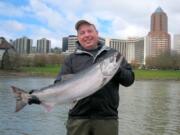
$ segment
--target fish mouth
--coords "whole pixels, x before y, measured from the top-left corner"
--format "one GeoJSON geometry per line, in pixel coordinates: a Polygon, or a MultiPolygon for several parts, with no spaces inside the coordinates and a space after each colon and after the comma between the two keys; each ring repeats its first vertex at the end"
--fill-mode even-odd
{"type": "Polygon", "coordinates": [[[115,53],[114,55],[110,56],[110,57],[105,59],[102,61],[101,61],[100,65],[101,71],[104,76],[112,76],[116,70],[117,68],[117,64],[116,60],[117,62],[116,55],[115,53]]]}
{"type": "Polygon", "coordinates": [[[104,77],[105,76],[114,76],[114,75],[117,71],[118,69],[121,65],[123,58],[123,56],[118,52],[114,52],[112,55],[101,61],[100,65],[101,71],[104,77]]]}

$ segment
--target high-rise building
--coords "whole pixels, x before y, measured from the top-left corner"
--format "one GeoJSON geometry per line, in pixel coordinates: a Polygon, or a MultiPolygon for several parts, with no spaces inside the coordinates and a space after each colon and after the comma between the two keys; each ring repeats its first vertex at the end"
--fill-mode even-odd
{"type": "Polygon", "coordinates": [[[21,37],[23,38],[15,39],[17,40],[13,41],[13,45],[17,52],[17,53],[22,54],[27,54],[31,53],[32,43],[33,42],[32,39],[30,39],[26,37],[21,37]]]}
{"type": "Polygon", "coordinates": [[[135,42],[135,63],[142,65],[145,65],[145,51],[144,53],[145,49],[145,38],[143,37],[141,38],[137,38],[135,42]]]}
{"type": "Polygon", "coordinates": [[[68,49],[68,37],[63,37],[62,42],[62,52],[66,52],[68,49]]]}
{"type": "Polygon", "coordinates": [[[37,40],[37,53],[50,53],[51,51],[51,44],[50,40],[46,39],[47,38],[43,38],[39,40],[37,40]]]}
{"type": "Polygon", "coordinates": [[[144,64],[144,38],[130,37],[127,40],[123,39],[113,39],[107,38],[106,41],[106,45],[117,50],[118,51],[126,58],[129,63],[135,62],[136,63],[141,65],[144,64]]]}
{"type": "Polygon", "coordinates": [[[73,53],[76,48],[76,46],[77,36],[73,35],[70,35],[68,38],[68,51],[69,53],[73,53]]]}
{"type": "Polygon", "coordinates": [[[127,46],[126,58],[129,63],[135,62],[135,43],[137,38],[135,37],[129,37],[127,40],[127,44],[128,48],[127,46]]]}
{"type": "Polygon", "coordinates": [[[174,34],[174,49],[173,50],[178,53],[180,54],[180,34],[176,34],[175,36],[174,34]]]}
{"type": "Polygon", "coordinates": [[[108,42],[109,46],[109,47],[113,48],[120,52],[123,56],[127,58],[127,50],[128,50],[127,46],[128,48],[127,44],[127,40],[119,39],[109,39],[109,44],[108,42]]]}
{"type": "Polygon", "coordinates": [[[146,39],[147,46],[146,49],[146,55],[152,57],[154,57],[161,54],[162,53],[170,51],[170,35],[168,33],[168,18],[165,12],[159,7],[158,7],[155,12],[151,15],[151,29],[146,39]]]}

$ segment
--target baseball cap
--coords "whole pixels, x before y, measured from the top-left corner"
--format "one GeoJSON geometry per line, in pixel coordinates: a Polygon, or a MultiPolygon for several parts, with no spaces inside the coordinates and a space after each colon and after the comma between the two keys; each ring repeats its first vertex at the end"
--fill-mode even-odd
{"type": "Polygon", "coordinates": [[[93,25],[93,24],[85,20],[80,20],[75,24],[75,28],[77,31],[82,24],[86,24],[93,25]]]}

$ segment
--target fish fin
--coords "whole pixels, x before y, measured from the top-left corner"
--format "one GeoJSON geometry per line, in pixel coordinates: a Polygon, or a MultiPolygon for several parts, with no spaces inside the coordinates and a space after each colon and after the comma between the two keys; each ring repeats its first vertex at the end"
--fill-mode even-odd
{"type": "Polygon", "coordinates": [[[28,93],[25,91],[21,89],[14,86],[11,86],[11,87],[16,99],[16,107],[15,112],[17,112],[24,108],[28,103],[28,99],[27,96],[28,98],[28,93]]]}
{"type": "Polygon", "coordinates": [[[54,104],[53,103],[49,103],[41,102],[41,104],[45,109],[47,112],[51,112],[54,106],[54,104]]]}

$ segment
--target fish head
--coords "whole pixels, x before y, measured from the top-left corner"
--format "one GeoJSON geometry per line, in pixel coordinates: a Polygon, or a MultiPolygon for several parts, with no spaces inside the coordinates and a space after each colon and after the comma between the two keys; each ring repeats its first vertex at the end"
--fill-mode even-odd
{"type": "Polygon", "coordinates": [[[121,56],[119,52],[116,52],[112,54],[108,57],[101,61],[100,65],[101,71],[103,75],[104,76],[110,76],[110,77],[114,76],[118,69],[119,69],[123,56],[121,56]]]}

